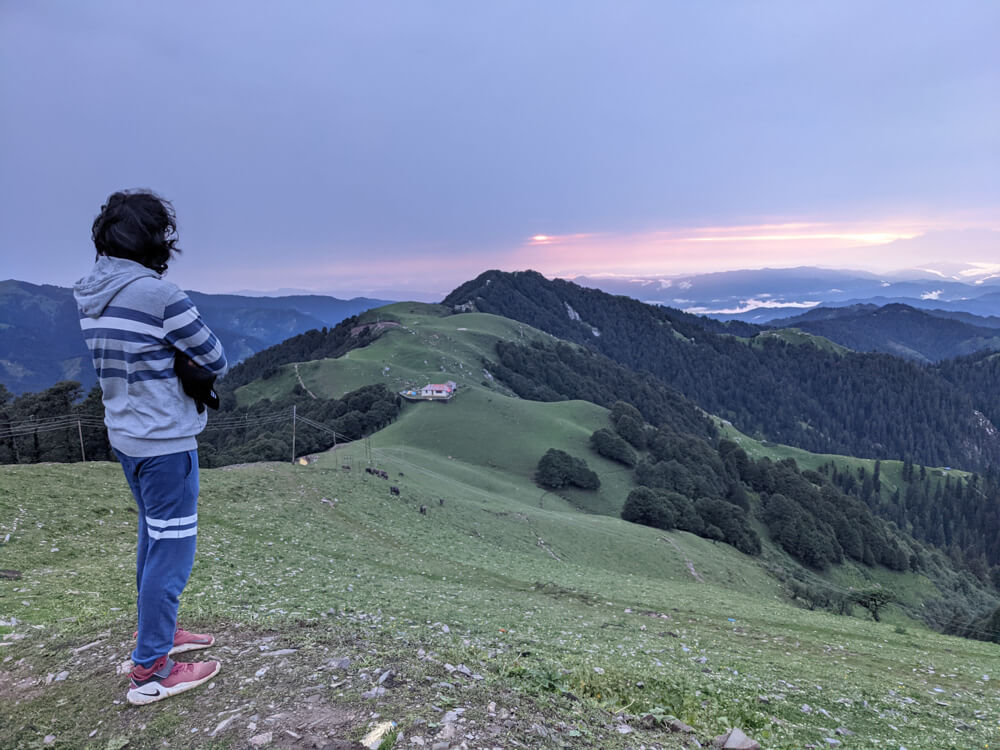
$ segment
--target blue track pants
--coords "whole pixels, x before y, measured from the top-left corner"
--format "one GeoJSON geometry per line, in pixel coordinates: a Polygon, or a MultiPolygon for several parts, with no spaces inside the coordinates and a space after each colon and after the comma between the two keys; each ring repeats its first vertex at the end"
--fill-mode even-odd
{"type": "Polygon", "coordinates": [[[137,583],[138,641],[131,660],[139,665],[147,668],[172,648],[180,596],[187,583],[195,558],[197,525],[197,504],[199,489],[197,450],[143,458],[131,457],[115,450],[138,507],[137,583]]]}

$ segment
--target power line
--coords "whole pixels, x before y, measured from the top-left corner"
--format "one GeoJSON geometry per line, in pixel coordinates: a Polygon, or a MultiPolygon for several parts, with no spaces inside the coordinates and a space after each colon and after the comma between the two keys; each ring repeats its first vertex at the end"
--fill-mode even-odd
{"type": "Polygon", "coordinates": [[[44,425],[31,428],[23,428],[0,431],[0,438],[4,438],[21,437],[34,434],[51,432],[68,428],[73,428],[78,426],[92,428],[105,428],[103,422],[94,422],[82,419],[78,420],[75,419],[62,423],[44,425]]]}

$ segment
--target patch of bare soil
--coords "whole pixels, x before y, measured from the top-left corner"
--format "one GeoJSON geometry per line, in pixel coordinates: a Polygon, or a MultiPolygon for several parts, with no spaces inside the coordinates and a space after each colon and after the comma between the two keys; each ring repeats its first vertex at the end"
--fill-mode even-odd
{"type": "Polygon", "coordinates": [[[395,721],[396,748],[587,748],[678,748],[689,739],[639,717],[608,714],[569,695],[531,693],[492,672],[490,661],[453,665],[443,656],[397,632],[391,635],[333,618],[276,632],[225,624],[187,623],[189,627],[216,634],[216,647],[179,656],[181,661],[221,660],[223,669],[213,681],[187,693],[141,708],[126,703],[132,624],[122,621],[104,632],[58,634],[38,629],[0,652],[0,748],[148,747],[279,748],[290,750],[358,750],[361,737],[385,721],[395,721]]]}

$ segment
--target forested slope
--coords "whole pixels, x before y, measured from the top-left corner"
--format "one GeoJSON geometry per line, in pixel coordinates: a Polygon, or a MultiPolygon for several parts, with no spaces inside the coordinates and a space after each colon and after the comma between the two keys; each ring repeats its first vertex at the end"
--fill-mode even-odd
{"type": "Polygon", "coordinates": [[[850,349],[861,352],[883,352],[920,362],[929,363],[966,355],[982,350],[994,351],[1000,348],[1000,330],[983,325],[987,319],[975,318],[978,324],[939,316],[902,304],[892,304],[881,306],[866,304],[840,308],[820,308],[801,315],[772,322],[774,326],[795,328],[827,338],[850,349]]]}
{"type": "Polygon", "coordinates": [[[559,279],[549,281],[536,272],[505,273],[490,270],[452,292],[443,302],[457,309],[476,310],[510,317],[601,353],[634,370],[650,372],[697,403],[703,409],[733,422],[744,432],[816,452],[914,460],[921,463],[980,469],[1000,461],[1000,436],[967,393],[935,372],[886,354],[835,353],[813,346],[795,346],[765,335],[750,340],[715,332],[691,315],[582,287],[559,279]]]}
{"type": "MultiPolygon", "coordinates": [[[[898,572],[915,571],[934,580],[945,596],[924,603],[930,618],[945,623],[952,632],[968,632],[991,604],[1000,576],[1000,560],[992,542],[1000,531],[1000,490],[995,481],[959,477],[943,479],[909,463],[903,473],[904,486],[891,488],[880,480],[877,461],[874,475],[831,462],[819,471],[801,470],[794,460],[751,459],[734,441],[718,438],[709,420],[670,387],[643,388],[656,382],[652,376],[636,374],[607,358],[562,342],[534,342],[529,345],[498,341],[498,361],[487,363],[494,375],[524,398],[538,400],[583,399],[601,403],[617,394],[632,401],[611,403],[609,428],[596,431],[591,440],[594,451],[619,462],[639,487],[629,494],[621,513],[624,519],[665,530],[676,528],[733,545],[745,554],[760,555],[763,547],[758,530],[806,569],[823,570],[850,562],[868,568],[882,566],[898,572]]],[[[844,611],[857,601],[805,583],[790,583],[797,596],[813,605],[844,611]]]]}

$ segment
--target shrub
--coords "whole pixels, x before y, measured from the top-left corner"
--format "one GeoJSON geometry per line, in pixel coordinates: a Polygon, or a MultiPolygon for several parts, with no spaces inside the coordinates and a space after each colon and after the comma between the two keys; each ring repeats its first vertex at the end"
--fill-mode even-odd
{"type": "Polygon", "coordinates": [[[589,468],[584,460],[570,455],[563,451],[556,449],[549,449],[539,461],[535,474],[535,482],[541,486],[551,489],[558,489],[570,485],[583,489],[594,490],[599,488],[600,482],[598,475],[589,468]]]}
{"type": "Polygon", "coordinates": [[[590,440],[591,445],[597,453],[605,457],[631,467],[635,466],[637,459],[635,452],[624,439],[616,435],[610,430],[606,428],[601,428],[593,433],[590,440]]]}
{"type": "Polygon", "coordinates": [[[665,530],[675,529],[677,513],[673,506],[663,494],[647,488],[641,487],[630,492],[621,512],[621,517],[627,521],[665,530]]]}

